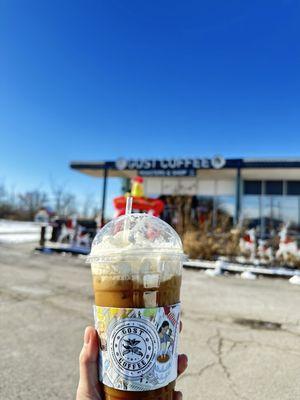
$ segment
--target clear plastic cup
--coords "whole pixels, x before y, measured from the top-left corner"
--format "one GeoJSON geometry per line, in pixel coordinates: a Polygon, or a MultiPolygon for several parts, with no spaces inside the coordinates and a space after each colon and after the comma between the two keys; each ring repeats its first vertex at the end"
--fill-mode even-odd
{"type": "Polygon", "coordinates": [[[184,258],[181,240],[173,228],[160,219],[147,214],[129,214],[111,221],[100,230],[94,239],[88,261],[91,265],[95,298],[95,312],[96,326],[100,339],[100,379],[103,383],[104,399],[109,400],[135,400],[152,399],[171,400],[175,384],[174,372],[177,367],[177,340],[179,325],[179,310],[182,264],[184,258]],[[126,329],[121,330],[119,336],[114,337],[114,332],[111,326],[115,327],[120,323],[133,325],[140,323],[145,324],[145,332],[141,337],[129,335],[126,329]],[[118,341],[113,345],[123,353],[129,352],[120,362],[112,347],[113,340],[118,341]],[[143,354],[145,363],[149,362],[140,373],[139,368],[143,359],[138,353],[143,354]],[[147,354],[147,340],[153,341],[151,353],[147,354]],[[134,348],[129,344],[139,342],[134,348]],[[108,314],[113,320],[108,321],[108,314]],[[119,366],[118,362],[125,364],[119,366]],[[110,374],[110,380],[106,377],[110,374]],[[170,383],[170,377],[174,378],[170,383]]]}

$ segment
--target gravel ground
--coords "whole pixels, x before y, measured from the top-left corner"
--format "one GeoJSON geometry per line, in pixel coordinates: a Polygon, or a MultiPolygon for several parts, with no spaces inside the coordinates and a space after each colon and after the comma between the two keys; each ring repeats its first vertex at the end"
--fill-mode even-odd
{"type": "MultiPolygon", "coordinates": [[[[189,354],[189,369],[178,381],[178,389],[183,390],[184,400],[236,400],[295,400],[300,398],[300,287],[290,285],[286,280],[265,279],[247,281],[232,277],[210,278],[201,272],[185,270],[183,277],[183,319],[184,327],[181,337],[180,351],[189,354]]],[[[0,388],[0,397],[7,400],[74,399],[78,376],[78,355],[81,348],[83,331],[86,325],[92,324],[92,306],[93,300],[89,268],[81,258],[58,255],[41,255],[32,253],[33,244],[0,245],[0,301],[1,313],[0,336],[0,369],[1,373],[0,388]]]]}

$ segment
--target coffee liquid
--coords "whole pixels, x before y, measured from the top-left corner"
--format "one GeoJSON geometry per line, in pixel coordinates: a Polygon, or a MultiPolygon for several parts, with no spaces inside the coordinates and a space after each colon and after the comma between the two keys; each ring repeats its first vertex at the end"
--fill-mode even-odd
{"type": "MultiPolygon", "coordinates": [[[[160,282],[158,287],[146,288],[140,282],[143,280],[125,279],[118,279],[114,277],[106,275],[93,275],[93,284],[95,296],[95,304],[98,306],[108,307],[127,308],[133,307],[134,308],[159,307],[171,305],[178,303],[180,299],[181,275],[176,275],[167,280],[160,282]]],[[[104,400],[172,400],[175,383],[175,381],[162,388],[150,391],[141,391],[132,392],[119,390],[103,385],[103,390],[104,400]]]]}

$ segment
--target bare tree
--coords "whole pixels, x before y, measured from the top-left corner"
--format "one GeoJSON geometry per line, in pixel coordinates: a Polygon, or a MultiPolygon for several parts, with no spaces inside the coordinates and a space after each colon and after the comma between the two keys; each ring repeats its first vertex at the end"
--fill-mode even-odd
{"type": "Polygon", "coordinates": [[[9,191],[6,186],[4,182],[0,182],[0,218],[17,219],[23,219],[23,218],[27,219],[29,215],[23,215],[23,211],[20,209],[20,205],[16,196],[15,192],[14,187],[9,191]]]}
{"type": "Polygon", "coordinates": [[[71,193],[67,192],[65,184],[59,184],[52,182],[51,184],[51,188],[53,199],[53,206],[55,211],[57,215],[62,216],[67,216],[73,214],[77,212],[77,204],[76,197],[71,193]]]}
{"type": "Polygon", "coordinates": [[[7,192],[4,183],[0,183],[0,218],[6,218],[12,211],[12,207],[9,203],[7,197],[7,192]]]}
{"type": "Polygon", "coordinates": [[[8,191],[7,192],[7,198],[9,203],[13,208],[17,208],[17,204],[18,198],[17,193],[16,195],[15,185],[12,185],[8,191]]]}
{"type": "Polygon", "coordinates": [[[5,202],[7,193],[6,190],[4,183],[0,183],[0,203],[3,204],[1,203],[5,202]]]}
{"type": "Polygon", "coordinates": [[[90,194],[86,194],[85,199],[82,205],[82,209],[81,213],[83,217],[87,217],[89,215],[92,205],[93,199],[91,195],[90,194]]]}
{"type": "Polygon", "coordinates": [[[21,210],[25,212],[28,216],[29,219],[32,220],[37,211],[42,207],[45,207],[48,201],[48,197],[46,193],[37,189],[33,191],[29,191],[22,194],[19,194],[19,201],[21,210]]]}
{"type": "Polygon", "coordinates": [[[61,205],[60,212],[61,210],[61,215],[66,216],[77,213],[77,203],[75,195],[74,195],[70,193],[64,193],[61,200],[61,205]]]}
{"type": "Polygon", "coordinates": [[[91,194],[87,193],[85,197],[84,201],[82,205],[81,211],[82,217],[88,218],[93,217],[99,213],[99,205],[95,199],[95,196],[91,194]]]}

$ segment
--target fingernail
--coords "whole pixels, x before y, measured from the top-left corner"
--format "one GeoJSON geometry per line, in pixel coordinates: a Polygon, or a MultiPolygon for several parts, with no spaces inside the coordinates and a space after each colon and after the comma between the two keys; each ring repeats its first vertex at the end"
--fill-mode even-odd
{"type": "Polygon", "coordinates": [[[90,340],[90,335],[91,337],[90,333],[91,333],[89,328],[87,328],[85,329],[84,338],[84,344],[86,345],[88,344],[90,340]]]}
{"type": "Polygon", "coordinates": [[[182,400],[183,398],[183,396],[181,392],[177,392],[177,400],[182,400]]]}
{"type": "Polygon", "coordinates": [[[183,360],[186,367],[187,367],[188,363],[188,358],[186,354],[180,354],[181,359],[183,360]]]}

